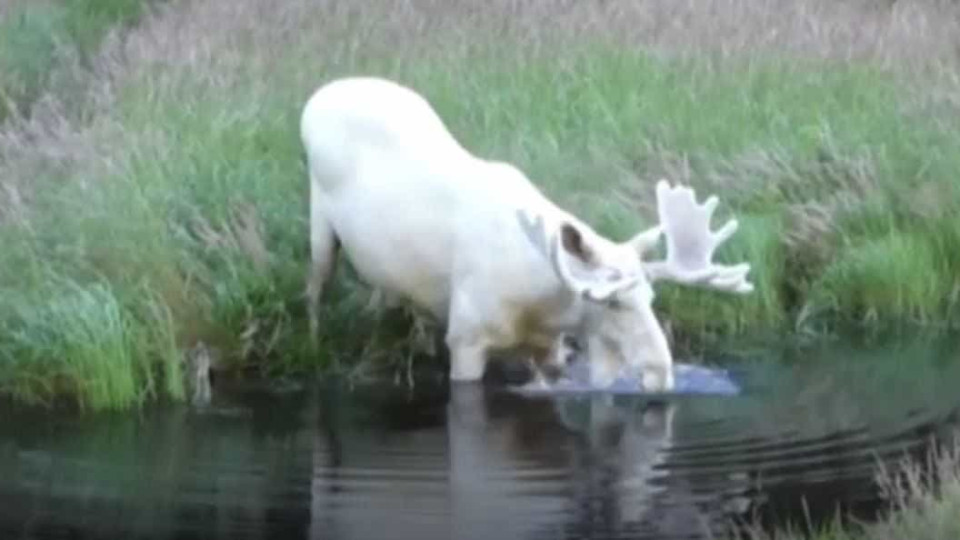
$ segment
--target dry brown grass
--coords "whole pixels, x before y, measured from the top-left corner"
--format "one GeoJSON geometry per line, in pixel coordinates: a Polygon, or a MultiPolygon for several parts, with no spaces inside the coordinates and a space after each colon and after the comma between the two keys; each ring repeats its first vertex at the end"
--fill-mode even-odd
{"type": "MultiPolygon", "coordinates": [[[[805,59],[862,60],[903,70],[922,69],[956,81],[960,63],[960,3],[944,0],[639,0],[626,3],[608,0],[374,0],[362,2],[340,0],[264,2],[256,0],[171,0],[120,45],[115,38],[104,49],[93,77],[86,77],[84,96],[76,96],[77,84],[71,85],[68,95],[53,87],[30,122],[10,122],[0,129],[0,192],[0,216],[20,216],[29,196],[29,178],[36,176],[41,163],[71,167],[79,154],[103,161],[102,151],[85,142],[88,122],[70,122],[66,109],[80,100],[110,114],[113,91],[127,79],[161,67],[170,74],[193,78],[214,89],[251,81],[250,72],[262,74],[263,92],[270,92],[270,73],[277,62],[313,49],[317,64],[303,66],[298,76],[304,89],[319,81],[321,67],[352,66],[364,58],[395,56],[398,62],[424,54],[458,57],[476,43],[488,40],[517,40],[527,53],[562,48],[564,44],[587,40],[613,41],[623,47],[639,48],[663,54],[692,54],[720,59],[776,54],[805,59]]],[[[156,79],[155,92],[173,91],[177,78],[156,79]]],[[[0,14],[16,1],[2,0],[0,14]]],[[[76,72],[60,80],[78,78],[76,72]]]]}
{"type": "Polygon", "coordinates": [[[512,39],[523,45],[525,52],[555,45],[554,37],[569,40],[614,40],[625,47],[636,47],[664,53],[689,53],[723,58],[772,53],[812,59],[866,60],[889,66],[956,71],[960,60],[960,4],[947,0],[643,0],[628,2],[605,0],[374,0],[363,2],[289,0],[267,3],[250,0],[172,1],[162,15],[148,22],[129,40],[125,53],[128,67],[161,64],[191,68],[197,76],[213,62],[221,72],[254,69],[281,59],[293,47],[315,49],[318,60],[328,65],[353,59],[344,56],[403,55],[420,52],[421,47],[439,45],[455,48],[470,47],[471,41],[512,39]],[[350,31],[347,40],[343,30],[349,23],[350,31]]]}
{"type": "Polygon", "coordinates": [[[806,58],[871,60],[886,64],[933,67],[954,70],[960,57],[960,5],[949,0],[641,0],[630,2],[603,0],[536,0],[532,1],[500,0],[481,2],[469,0],[405,2],[420,13],[419,19],[442,25],[481,25],[526,38],[558,34],[576,38],[614,38],[625,45],[649,48],[667,53],[684,52],[726,57],[745,54],[779,52],[806,58]]]}
{"type": "Polygon", "coordinates": [[[21,0],[0,0],[0,21],[2,21],[7,17],[14,7],[16,3],[21,0]]]}
{"type": "Polygon", "coordinates": [[[271,255],[265,244],[263,225],[256,208],[249,204],[235,204],[231,210],[231,217],[218,227],[211,223],[198,212],[194,220],[193,232],[202,242],[208,250],[226,250],[241,253],[250,260],[258,271],[264,272],[268,270],[271,255]]]}

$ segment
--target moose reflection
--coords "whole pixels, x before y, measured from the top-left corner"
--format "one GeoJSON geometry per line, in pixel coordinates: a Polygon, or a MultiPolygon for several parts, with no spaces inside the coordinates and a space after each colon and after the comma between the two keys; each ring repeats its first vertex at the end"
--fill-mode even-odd
{"type": "MultiPolygon", "coordinates": [[[[673,422],[679,405],[634,399],[615,399],[610,395],[529,398],[477,385],[455,385],[450,390],[444,416],[423,415],[424,424],[397,425],[395,429],[344,434],[328,430],[315,443],[312,519],[312,538],[392,538],[398,527],[413,537],[489,538],[494,532],[498,538],[547,538],[562,532],[578,535],[631,536],[639,530],[653,531],[681,526],[684,530],[671,532],[687,536],[705,533],[705,519],[693,505],[664,505],[657,502],[667,484],[657,481],[667,475],[665,465],[673,439],[673,422]],[[383,459],[383,447],[390,447],[390,459],[383,459]]],[[[384,404],[383,421],[391,422],[391,406],[384,404]]],[[[672,500],[685,499],[672,493],[672,500]]]]}

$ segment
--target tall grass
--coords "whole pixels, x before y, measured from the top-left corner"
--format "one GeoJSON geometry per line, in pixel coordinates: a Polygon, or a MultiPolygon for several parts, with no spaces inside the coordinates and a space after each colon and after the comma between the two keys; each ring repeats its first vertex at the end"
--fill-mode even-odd
{"type": "Polygon", "coordinates": [[[62,2],[47,0],[14,0],[0,15],[0,122],[10,115],[28,115],[33,102],[40,98],[50,84],[64,84],[72,81],[57,76],[56,70],[71,61],[87,62],[97,51],[101,42],[109,32],[135,23],[143,13],[148,0],[73,0],[62,2]]]}
{"type": "MultiPolygon", "coordinates": [[[[108,39],[100,52],[77,65],[89,70],[83,87],[53,87],[28,118],[17,118],[0,131],[0,298],[10,298],[0,316],[11,330],[2,332],[4,387],[26,396],[40,387],[26,382],[57,374],[82,402],[99,407],[99,389],[124,387],[70,366],[102,354],[127,367],[136,392],[116,391],[117,406],[147,395],[177,394],[171,350],[203,341],[224,351],[225,365],[274,373],[350,364],[367,353],[366,336],[379,317],[361,309],[369,296],[345,270],[331,295],[319,352],[306,346],[302,292],[307,259],[306,182],[297,126],[300,109],[312,90],[335,77],[359,73],[388,76],[415,88],[432,102],[456,136],[479,155],[515,162],[552,197],[613,238],[624,239],[654,218],[653,184],[662,175],[721,196],[724,216],[736,215],[743,225],[720,256],[753,262],[757,293],[743,298],[675,287],[663,289],[656,306],[677,332],[695,340],[804,329],[827,331],[844,320],[880,325],[922,322],[948,326],[956,323],[960,243],[955,214],[960,153],[956,83],[951,82],[956,8],[934,2],[900,2],[893,8],[813,0],[790,21],[796,3],[711,0],[705,4],[647,0],[630,4],[492,1],[482,7],[466,0],[363,3],[288,1],[276,5],[248,0],[169,3],[122,41],[108,39]],[[63,282],[87,295],[71,304],[95,314],[69,320],[58,302],[63,282]],[[157,380],[142,361],[155,357],[171,376],[157,380]],[[166,316],[164,325],[147,322],[151,304],[166,316]],[[83,114],[66,114],[66,102],[84,102],[83,114]]],[[[80,29],[122,20],[137,8],[120,1],[80,29]]]]}
{"type": "Polygon", "coordinates": [[[30,402],[40,401],[50,403],[67,397],[85,408],[101,409],[121,406],[151,398],[167,396],[178,399],[183,397],[180,362],[172,317],[162,300],[146,291],[138,307],[123,306],[108,284],[93,283],[85,286],[53,278],[40,290],[34,290],[21,298],[6,297],[3,304],[5,317],[0,327],[5,337],[0,350],[1,373],[8,375],[0,379],[0,390],[30,402]]]}

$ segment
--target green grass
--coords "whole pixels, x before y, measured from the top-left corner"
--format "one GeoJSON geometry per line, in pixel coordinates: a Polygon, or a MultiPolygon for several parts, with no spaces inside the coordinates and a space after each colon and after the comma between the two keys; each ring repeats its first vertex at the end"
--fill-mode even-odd
{"type": "Polygon", "coordinates": [[[893,230],[888,235],[866,238],[852,245],[845,246],[832,264],[825,270],[812,294],[817,301],[837,309],[845,308],[861,313],[867,320],[878,320],[883,316],[926,321],[946,307],[943,303],[950,295],[955,286],[950,272],[955,270],[944,266],[934,249],[935,238],[915,233],[906,233],[893,230]]]}
{"type": "Polygon", "coordinates": [[[0,21],[0,123],[14,112],[27,117],[33,104],[51,84],[63,84],[64,80],[55,80],[57,68],[67,65],[70,60],[88,63],[109,31],[131,25],[140,18],[148,0],[75,0],[63,1],[29,0],[16,2],[9,14],[0,21]]]}
{"type": "Polygon", "coordinates": [[[888,74],[867,68],[808,64],[795,65],[771,59],[714,66],[704,61],[664,60],[606,49],[588,48],[558,61],[526,58],[521,61],[472,59],[470,73],[443,79],[439,90],[431,73],[404,77],[434,99],[456,132],[479,151],[515,160],[554,197],[578,210],[602,231],[622,239],[638,227],[639,217],[610,197],[612,191],[637,177],[647,181],[640,196],[652,198],[652,180],[682,162],[701,194],[720,193],[726,208],[741,219],[742,229],[723,251],[730,261],[746,255],[757,267],[758,294],[745,299],[687,290],[664,293],[664,310],[681,324],[725,333],[753,328],[774,329],[809,312],[861,320],[955,322],[957,312],[951,299],[958,287],[955,246],[942,236],[954,223],[938,216],[956,205],[954,170],[960,165],[960,140],[955,132],[937,129],[922,115],[908,110],[912,89],[888,74]],[[825,207],[825,221],[815,236],[789,243],[789,233],[805,226],[804,219],[786,215],[795,206],[810,203],[825,207]]]}
{"type": "Polygon", "coordinates": [[[34,290],[20,299],[8,294],[3,305],[5,318],[0,327],[4,337],[0,353],[3,377],[0,381],[0,390],[29,402],[53,403],[65,397],[73,399],[82,407],[96,409],[119,407],[157,397],[182,398],[184,393],[180,372],[180,355],[177,348],[174,324],[169,310],[156,295],[145,289],[137,307],[124,306],[107,284],[93,283],[84,286],[51,278],[42,290],[34,290]]]}
{"type": "MultiPolygon", "coordinates": [[[[733,338],[811,328],[823,333],[851,320],[874,328],[905,324],[956,325],[960,263],[960,228],[952,209],[957,207],[960,134],[945,119],[958,111],[940,108],[908,78],[865,64],[789,59],[772,54],[722,60],[661,55],[601,42],[559,37],[556,45],[517,49],[509,40],[467,39],[455,32],[426,33],[398,51],[367,38],[387,22],[334,15],[316,20],[324,32],[273,29],[262,12],[211,12],[222,19],[226,39],[198,23],[191,49],[164,49],[147,39],[131,49],[136,55],[103,76],[114,81],[103,106],[82,119],[65,119],[75,136],[44,142],[54,147],[5,154],[1,178],[27,201],[17,212],[6,210],[0,194],[0,239],[5,251],[0,263],[0,320],[17,332],[1,332],[3,388],[22,396],[50,396],[63,387],[84,404],[122,406],[150,395],[180,395],[171,351],[203,340],[225,352],[226,365],[270,373],[308,373],[334,364],[349,365],[370,356],[366,341],[377,316],[360,310],[367,295],[346,273],[329,296],[321,351],[307,347],[302,295],[307,259],[307,187],[297,126],[301,106],[315,87],[337,76],[364,73],[393,77],[425,94],[464,145],[481,155],[515,162],[554,199],[615,239],[625,239],[653,219],[653,184],[662,176],[695,185],[702,199],[714,192],[722,198],[718,221],[735,214],[742,229],[720,252],[725,261],[750,260],[757,292],[745,297],[668,286],[661,291],[656,305],[678,334],[693,340],[733,338]],[[98,366],[123,366],[123,383],[113,381],[98,366]],[[59,304],[63,283],[70,283],[70,304],[59,304]],[[146,323],[153,312],[164,313],[163,324],[146,323]],[[458,46],[438,46],[456,34],[458,46]],[[56,375],[57,387],[38,383],[56,375]]],[[[135,21],[139,2],[81,3],[103,11],[80,11],[90,23],[34,8],[3,23],[24,25],[21,36],[47,36],[31,27],[66,29],[88,51],[109,21],[135,21]]],[[[30,48],[49,50],[41,38],[30,48]]]]}

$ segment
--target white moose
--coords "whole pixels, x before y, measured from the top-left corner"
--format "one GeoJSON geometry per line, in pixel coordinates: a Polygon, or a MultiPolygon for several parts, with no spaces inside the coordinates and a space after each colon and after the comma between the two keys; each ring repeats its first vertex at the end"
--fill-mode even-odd
{"type": "Polygon", "coordinates": [[[450,380],[478,381],[484,373],[488,351],[523,347],[532,352],[535,365],[557,368],[556,351],[564,333],[585,344],[594,385],[609,385],[623,368],[639,370],[644,391],[664,391],[673,388],[672,357],[664,334],[651,306],[654,294],[651,284],[663,280],[739,293],[754,290],[746,279],[750,264],[728,266],[712,262],[714,250],[737,230],[736,219],[713,233],[709,221],[717,205],[716,196],[699,206],[691,188],[672,187],[662,179],[657,186],[659,224],[620,244],[602,237],[584,222],[550,202],[514,165],[475,157],[458,143],[427,101],[409,88],[378,77],[355,77],[336,80],[320,87],[303,107],[300,130],[309,168],[312,265],[306,289],[312,333],[318,331],[317,305],[341,247],[360,277],[395,301],[403,299],[431,313],[446,328],[445,341],[451,355],[450,380]],[[642,255],[656,247],[662,234],[666,236],[667,259],[647,262],[642,255]]]}

